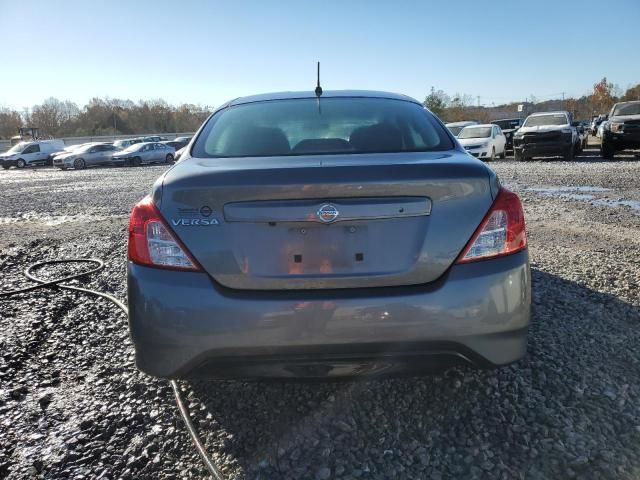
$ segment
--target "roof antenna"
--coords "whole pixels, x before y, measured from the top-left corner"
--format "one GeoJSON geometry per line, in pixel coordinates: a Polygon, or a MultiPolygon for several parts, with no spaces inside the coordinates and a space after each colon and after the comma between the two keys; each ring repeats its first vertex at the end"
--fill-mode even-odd
{"type": "Polygon", "coordinates": [[[320,63],[318,60],[317,65],[317,85],[315,89],[315,93],[318,98],[322,95],[323,91],[321,86],[320,85],[320,63]]]}

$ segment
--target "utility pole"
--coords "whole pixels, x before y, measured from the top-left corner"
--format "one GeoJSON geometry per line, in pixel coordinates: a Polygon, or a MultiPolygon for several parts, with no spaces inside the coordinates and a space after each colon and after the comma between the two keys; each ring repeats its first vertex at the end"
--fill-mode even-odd
{"type": "Polygon", "coordinates": [[[565,107],[565,92],[561,92],[562,96],[562,108],[564,111],[565,107]]]}
{"type": "Polygon", "coordinates": [[[480,107],[480,96],[477,96],[477,106],[480,107]]]}

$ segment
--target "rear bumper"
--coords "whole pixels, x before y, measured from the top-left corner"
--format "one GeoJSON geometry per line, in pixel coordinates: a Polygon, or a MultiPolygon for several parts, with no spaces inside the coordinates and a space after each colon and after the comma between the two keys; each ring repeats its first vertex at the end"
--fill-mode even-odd
{"type": "Polygon", "coordinates": [[[128,289],[130,328],[139,369],[153,376],[175,378],[201,374],[216,377],[325,377],[408,372],[452,361],[463,361],[482,367],[492,367],[513,362],[525,354],[531,302],[528,255],[527,250],[504,258],[453,266],[439,281],[424,286],[316,291],[239,291],[218,287],[205,273],[189,273],[147,268],[130,263],[128,267],[128,289]]]}

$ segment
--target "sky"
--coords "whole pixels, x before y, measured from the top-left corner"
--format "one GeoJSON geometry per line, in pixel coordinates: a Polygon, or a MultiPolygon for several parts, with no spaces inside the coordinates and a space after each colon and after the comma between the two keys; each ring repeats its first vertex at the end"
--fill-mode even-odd
{"type": "Polygon", "coordinates": [[[533,94],[538,100],[585,95],[603,75],[623,89],[640,82],[640,54],[638,39],[640,20],[640,0],[594,1],[443,1],[316,0],[312,1],[143,1],[0,0],[0,106],[20,109],[37,104],[50,96],[84,105],[92,96],[135,100],[164,98],[170,104],[190,103],[215,106],[238,96],[277,91],[314,89],[316,61],[320,61],[323,89],[375,89],[407,94],[422,101],[432,86],[451,94],[468,94],[485,105],[524,100],[533,94]]]}

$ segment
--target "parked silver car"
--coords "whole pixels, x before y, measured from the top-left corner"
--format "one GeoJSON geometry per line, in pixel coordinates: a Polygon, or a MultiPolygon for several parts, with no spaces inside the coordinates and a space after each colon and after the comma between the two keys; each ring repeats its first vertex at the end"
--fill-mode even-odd
{"type": "Polygon", "coordinates": [[[444,125],[416,99],[383,92],[324,92],[320,99],[312,92],[289,92],[236,99],[220,107],[206,121],[182,159],[155,183],[151,194],[134,207],[129,223],[128,264],[129,322],[138,368],[154,376],[176,378],[193,374],[220,377],[323,377],[388,374],[426,369],[459,360],[486,368],[510,363],[525,355],[531,302],[529,265],[523,208],[517,195],[502,187],[494,172],[480,160],[468,155],[444,125]]]}
{"type": "Polygon", "coordinates": [[[52,165],[55,165],[55,160],[56,158],[66,156],[71,153],[87,145],[92,144],[95,142],[90,142],[88,143],[78,144],[69,146],[64,148],[64,150],[55,153],[51,155],[52,161],[52,165]]]}
{"type": "Polygon", "coordinates": [[[144,143],[137,143],[113,155],[113,161],[119,163],[123,163],[130,166],[139,166],[146,163],[170,163],[174,161],[175,155],[175,151],[173,148],[161,143],[155,142],[148,142],[144,143]]]}
{"type": "Polygon", "coordinates": [[[112,163],[112,156],[118,150],[112,143],[89,143],[64,155],[56,156],[53,160],[53,166],[57,167],[63,170],[71,168],[78,170],[93,166],[109,164],[112,163]]]}
{"type": "Polygon", "coordinates": [[[143,142],[142,141],[142,139],[138,138],[132,138],[128,139],[115,140],[114,144],[118,149],[125,149],[134,144],[143,142]]]}

